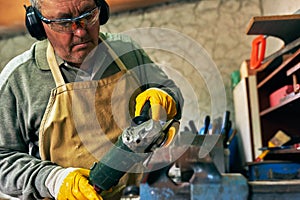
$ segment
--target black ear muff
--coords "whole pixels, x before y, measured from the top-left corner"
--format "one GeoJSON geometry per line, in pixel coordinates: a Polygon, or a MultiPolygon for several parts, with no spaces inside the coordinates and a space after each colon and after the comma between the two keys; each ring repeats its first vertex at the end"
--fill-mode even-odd
{"type": "Polygon", "coordinates": [[[40,19],[37,15],[34,8],[31,6],[27,6],[29,7],[25,7],[26,11],[26,17],[25,21],[27,29],[31,36],[37,39],[38,40],[43,40],[47,38],[44,28],[40,19]]]}
{"type": "Polygon", "coordinates": [[[100,21],[100,25],[102,25],[106,24],[108,20],[110,15],[109,6],[105,0],[94,0],[96,1],[96,5],[101,7],[100,12],[100,17],[99,15],[100,21]]]}

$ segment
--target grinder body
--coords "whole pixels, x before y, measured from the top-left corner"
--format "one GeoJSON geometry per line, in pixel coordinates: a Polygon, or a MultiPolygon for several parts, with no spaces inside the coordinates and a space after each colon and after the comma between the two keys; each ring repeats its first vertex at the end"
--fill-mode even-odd
{"type": "Polygon", "coordinates": [[[152,155],[150,153],[156,148],[162,146],[166,138],[168,133],[168,129],[172,124],[175,120],[171,120],[162,127],[161,122],[151,119],[138,125],[127,127],[123,132],[118,139],[118,140],[104,157],[97,163],[91,168],[89,179],[90,183],[95,189],[99,193],[103,191],[108,190],[112,187],[118,184],[121,177],[132,168],[135,164],[143,162],[152,155]]]}

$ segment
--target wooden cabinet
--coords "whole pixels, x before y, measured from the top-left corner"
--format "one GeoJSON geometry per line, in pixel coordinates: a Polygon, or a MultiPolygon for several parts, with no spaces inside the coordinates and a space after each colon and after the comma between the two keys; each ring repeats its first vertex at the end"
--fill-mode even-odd
{"type": "MultiPolygon", "coordinates": [[[[281,130],[291,137],[292,139],[289,143],[296,143],[300,142],[300,92],[295,93],[293,92],[289,93],[286,97],[283,97],[277,105],[273,106],[270,105],[270,95],[274,92],[281,88],[283,88],[288,85],[293,85],[293,80],[292,76],[287,75],[288,70],[298,65],[300,60],[300,48],[296,53],[292,54],[288,59],[282,62],[274,71],[264,78],[260,78],[260,73],[257,73],[258,82],[257,86],[258,92],[259,106],[261,126],[262,140],[263,146],[267,146],[268,141],[273,137],[278,130],[281,130]]],[[[269,154],[267,158],[272,159],[296,159],[295,155],[279,155],[285,153],[300,153],[300,151],[294,150],[276,151],[276,154],[269,154]]],[[[300,155],[296,156],[300,158],[300,155]]],[[[295,72],[297,74],[299,73],[295,72]]]]}
{"type": "MultiPolygon", "coordinates": [[[[284,41],[285,47],[290,44],[294,44],[290,51],[286,52],[282,55],[276,56],[268,62],[262,65],[256,70],[257,88],[259,111],[259,115],[261,130],[261,140],[263,146],[268,146],[268,141],[275,135],[278,130],[281,130],[292,138],[289,144],[300,143],[300,95],[299,91],[300,77],[300,47],[299,43],[300,33],[300,15],[287,15],[283,16],[256,17],[251,20],[248,29],[247,34],[259,35],[260,34],[278,37],[284,41]],[[277,104],[274,105],[270,103],[270,95],[274,92],[286,87],[293,91],[288,91],[289,94],[279,100],[277,104]]],[[[273,151],[267,155],[266,160],[274,159],[277,160],[296,160],[300,161],[300,150],[292,149],[284,149],[286,150],[273,151]]]]}

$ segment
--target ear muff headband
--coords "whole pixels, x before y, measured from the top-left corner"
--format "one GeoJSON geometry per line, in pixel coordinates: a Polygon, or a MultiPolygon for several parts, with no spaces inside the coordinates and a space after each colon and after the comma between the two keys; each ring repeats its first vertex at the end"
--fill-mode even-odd
{"type": "MultiPolygon", "coordinates": [[[[26,17],[25,21],[27,29],[31,36],[37,39],[38,40],[43,40],[47,38],[41,19],[38,16],[35,10],[32,6],[27,6],[29,7],[25,7],[26,11],[26,17]]],[[[109,12],[109,6],[105,0],[95,0],[96,5],[101,8],[100,11],[99,19],[100,21],[100,25],[102,25],[106,24],[109,18],[110,13],[109,12]]]]}

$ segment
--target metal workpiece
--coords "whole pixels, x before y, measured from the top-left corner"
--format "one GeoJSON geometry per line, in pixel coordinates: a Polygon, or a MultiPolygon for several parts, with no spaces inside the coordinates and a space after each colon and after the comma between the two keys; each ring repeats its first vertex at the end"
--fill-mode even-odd
{"type": "Polygon", "coordinates": [[[122,136],[122,140],[125,145],[133,152],[138,153],[145,153],[151,144],[152,144],[160,137],[162,136],[158,133],[160,133],[162,129],[162,126],[159,121],[156,121],[151,119],[139,125],[135,126],[131,126],[126,129],[123,133],[122,136]]]}
{"type": "Polygon", "coordinates": [[[171,127],[175,128],[176,132],[178,131],[179,123],[177,120],[173,119],[166,122],[159,121],[151,119],[148,120],[139,125],[129,127],[123,131],[122,136],[122,140],[125,145],[133,152],[138,153],[148,153],[152,152],[156,149],[164,146],[166,142],[168,139],[168,131],[169,131],[171,127]]]}
{"type": "Polygon", "coordinates": [[[159,154],[158,156],[155,150],[150,162],[154,169],[156,165],[164,167],[145,174],[143,181],[140,185],[140,200],[163,200],[167,199],[180,200],[185,200],[189,199],[193,200],[214,199],[224,199],[243,200],[248,198],[248,188],[247,179],[240,174],[226,174],[221,172],[216,166],[214,159],[217,157],[224,157],[224,151],[220,150],[223,145],[223,137],[218,137],[210,135],[202,136],[189,134],[187,131],[184,135],[179,134],[178,141],[171,147],[164,151],[158,148],[159,154]],[[173,162],[169,162],[176,157],[177,154],[178,158],[173,162]],[[205,144],[205,141],[212,142],[209,144],[205,144]],[[187,140],[192,143],[187,144],[187,140]],[[218,151],[214,151],[217,147],[218,151]]]}

